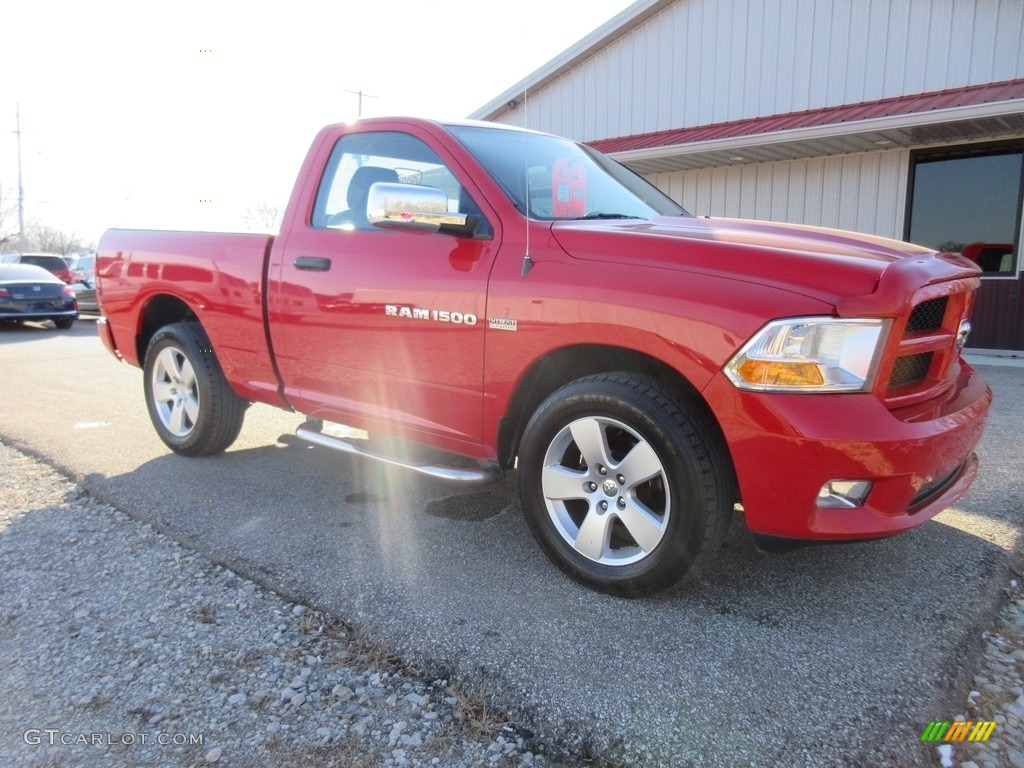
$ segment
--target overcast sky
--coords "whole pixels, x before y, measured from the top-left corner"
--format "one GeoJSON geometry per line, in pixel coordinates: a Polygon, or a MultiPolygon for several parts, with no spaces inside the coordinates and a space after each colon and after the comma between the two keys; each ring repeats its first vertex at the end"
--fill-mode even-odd
{"type": "Polygon", "coordinates": [[[408,114],[439,118],[461,118],[476,110],[629,6],[631,0],[523,0],[500,4],[477,0],[358,2],[347,0],[152,2],[14,0],[4,8],[0,66],[0,230],[16,229],[17,161],[15,110],[20,103],[26,219],[69,231],[91,241],[109,226],[211,229],[239,229],[243,211],[263,202],[283,207],[308,144],[321,125],[356,118],[359,99],[352,91],[364,91],[363,115],[408,114]]]}

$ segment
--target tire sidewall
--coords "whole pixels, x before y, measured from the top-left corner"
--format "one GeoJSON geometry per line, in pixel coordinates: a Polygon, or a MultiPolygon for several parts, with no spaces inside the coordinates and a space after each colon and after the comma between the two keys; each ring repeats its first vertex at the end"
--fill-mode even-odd
{"type": "Polygon", "coordinates": [[[200,352],[201,340],[196,338],[197,330],[181,323],[160,329],[154,336],[147,349],[144,370],[144,386],[146,405],[155,430],[163,442],[174,451],[186,455],[202,453],[201,445],[212,427],[213,411],[210,402],[213,384],[210,372],[199,356],[204,353],[200,352]],[[188,361],[195,374],[199,405],[198,417],[191,431],[183,437],[175,435],[166,428],[157,410],[153,395],[152,377],[157,358],[162,351],[169,348],[181,353],[188,361]]]}
{"type": "Polygon", "coordinates": [[[526,428],[520,454],[519,477],[521,496],[527,521],[535,537],[556,564],[579,581],[603,591],[619,594],[646,594],[663,588],[680,580],[692,571],[704,548],[711,502],[695,468],[700,457],[693,455],[692,442],[677,423],[660,412],[655,403],[615,378],[592,377],[568,385],[540,405],[526,428]],[[597,563],[577,552],[561,535],[551,519],[544,496],[541,480],[544,458],[551,442],[563,427],[575,420],[588,417],[602,417],[614,419],[628,426],[649,443],[662,463],[671,499],[665,535],[651,553],[636,563],[618,566],[597,563]]]}

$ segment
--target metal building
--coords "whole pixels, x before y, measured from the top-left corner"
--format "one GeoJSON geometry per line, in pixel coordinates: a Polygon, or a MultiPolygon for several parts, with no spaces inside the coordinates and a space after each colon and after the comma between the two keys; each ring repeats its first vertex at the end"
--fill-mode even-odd
{"type": "Polygon", "coordinates": [[[861,231],[965,253],[985,270],[969,346],[974,350],[1024,351],[1024,298],[1021,249],[1024,200],[1024,0],[640,0],[553,60],[478,110],[472,117],[528,127],[580,139],[612,155],[650,179],[693,213],[788,221],[861,231]]]}

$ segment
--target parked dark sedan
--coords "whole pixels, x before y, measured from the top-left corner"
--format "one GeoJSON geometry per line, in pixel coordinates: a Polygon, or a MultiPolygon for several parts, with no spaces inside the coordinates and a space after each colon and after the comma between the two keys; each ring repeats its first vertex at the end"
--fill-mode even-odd
{"type": "Polygon", "coordinates": [[[72,326],[78,315],[76,298],[72,287],[41,267],[27,264],[0,264],[0,320],[32,320],[39,321],[52,320],[58,329],[67,329],[72,326]]]}

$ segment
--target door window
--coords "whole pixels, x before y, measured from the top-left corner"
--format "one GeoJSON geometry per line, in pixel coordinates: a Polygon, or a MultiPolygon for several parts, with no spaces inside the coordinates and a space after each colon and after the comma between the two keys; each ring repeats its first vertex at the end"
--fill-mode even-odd
{"type": "Polygon", "coordinates": [[[447,196],[449,212],[480,214],[479,210],[453,174],[435,152],[421,140],[408,134],[390,131],[346,135],[336,145],[327,166],[317,197],[312,219],[313,227],[346,230],[374,230],[367,217],[367,202],[371,185],[378,182],[413,184],[440,188],[447,196]]]}

